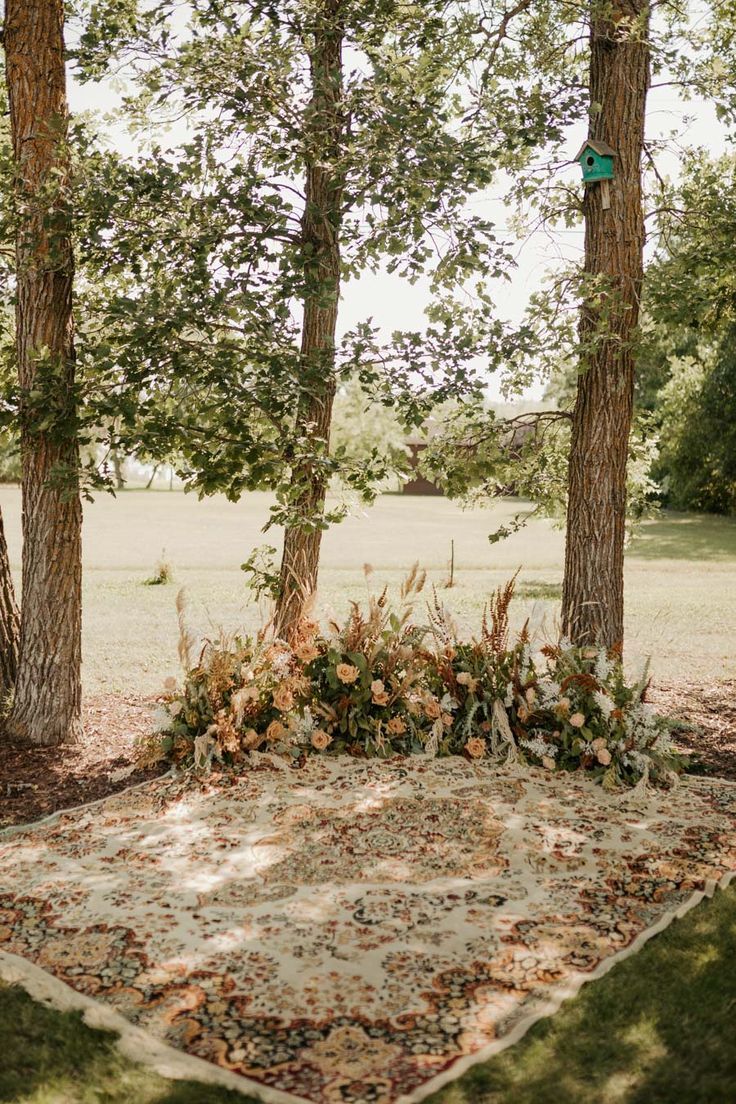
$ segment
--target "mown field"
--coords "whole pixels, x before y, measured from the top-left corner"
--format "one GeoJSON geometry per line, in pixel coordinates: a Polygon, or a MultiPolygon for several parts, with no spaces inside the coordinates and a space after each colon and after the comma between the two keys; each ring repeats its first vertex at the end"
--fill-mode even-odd
{"type": "MultiPolygon", "coordinates": [[[[472,1071],[437,1096],[438,1104],[727,1104],[736,1100],[736,1060],[730,1027],[736,996],[732,964],[736,947],[736,896],[733,888],[695,911],[564,1007],[553,1019],[539,1023],[519,1045],[472,1071]]],[[[267,516],[268,498],[255,494],[234,505],[220,498],[201,501],[180,492],[130,490],[115,498],[102,497],[85,508],[84,682],[87,694],[157,692],[166,676],[178,672],[175,595],[181,585],[189,592],[189,622],[203,634],[255,626],[266,611],[250,601],[240,564],[264,537],[259,531],[267,516]],[[162,554],[175,572],[173,585],[145,586],[162,554]]],[[[477,624],[488,593],[520,568],[514,623],[530,617],[540,635],[555,635],[558,616],[563,550],[562,532],[540,520],[501,544],[489,544],[487,534],[515,514],[522,504],[507,501],[490,510],[463,511],[443,499],[383,497],[372,510],[360,513],[326,535],[318,609],[324,614],[344,611],[349,601],[366,596],[365,563],[372,565],[371,588],[396,588],[407,568],[418,559],[443,600],[468,632],[477,624]],[[455,545],[455,586],[446,589],[451,539],[455,545]]],[[[734,675],[736,648],[736,523],[730,520],[665,514],[642,526],[627,559],[627,657],[632,666],[651,654],[655,673],[664,680],[709,684],[734,675]]],[[[21,991],[0,987],[0,1102],[23,1104],[231,1104],[250,1098],[197,1084],[169,1082],[121,1057],[111,1036],[88,1030],[75,1015],[63,1015],[30,1001],[21,991]]],[[[20,563],[20,494],[15,487],[1,487],[0,497],[14,568],[20,563]]]]}
{"type": "MultiPolygon", "coordinates": [[[[178,673],[175,595],[180,586],[187,589],[191,626],[204,635],[256,626],[268,611],[253,601],[240,565],[258,543],[278,543],[278,535],[259,532],[268,515],[268,496],[252,493],[235,505],[220,497],[200,501],[182,492],[126,490],[115,498],[105,495],[85,507],[84,679],[86,692],[156,692],[167,675],[178,673]],[[144,586],[162,555],[173,567],[173,585],[144,586]]],[[[370,585],[375,592],[387,583],[393,591],[415,560],[428,571],[427,597],[431,583],[467,633],[477,625],[489,591],[521,568],[513,618],[518,626],[528,616],[540,636],[556,634],[563,561],[563,534],[548,521],[535,520],[518,534],[492,545],[487,535],[525,506],[509,499],[491,509],[466,511],[444,499],[385,495],[371,509],[362,510],[326,534],[318,606],[321,615],[344,612],[350,600],[366,597],[365,563],[373,566],[370,585]],[[455,547],[455,586],[446,589],[451,540],[455,547]]],[[[710,681],[733,676],[736,666],[736,521],[695,515],[665,514],[642,525],[628,552],[626,574],[627,620],[627,660],[633,665],[651,654],[655,674],[666,680],[710,681]]],[[[3,486],[0,497],[14,570],[20,567],[20,493],[16,487],[3,486]]]]}

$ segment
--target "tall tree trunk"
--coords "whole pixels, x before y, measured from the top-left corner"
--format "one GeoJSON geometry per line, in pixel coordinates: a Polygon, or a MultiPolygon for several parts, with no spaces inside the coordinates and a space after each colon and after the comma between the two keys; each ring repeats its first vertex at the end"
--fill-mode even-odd
{"type": "Polygon", "coordinates": [[[73,262],[68,194],[67,109],[64,58],[64,0],[6,0],[4,38],[12,139],[15,164],[18,223],[16,243],[17,296],[16,327],[18,373],[21,390],[21,425],[23,520],[22,606],[18,673],[14,704],[7,726],[12,737],[33,744],[53,745],[76,739],[80,731],[81,591],[81,504],[77,480],[78,457],[73,390],[75,366],[72,314],[73,262]],[[40,430],[36,422],[53,414],[53,425],[40,430]]]}
{"type": "Polygon", "coordinates": [[[2,516],[0,512],[0,706],[4,703],[14,687],[17,673],[19,632],[19,616],[10,566],[9,557],[2,516]]]}
{"type": "MultiPolygon", "coordinates": [[[[341,104],[343,86],[341,0],[325,0],[315,24],[311,56],[312,96],[307,115],[305,208],[302,220],[302,246],[305,259],[305,295],[303,307],[301,354],[303,387],[296,417],[296,435],[306,438],[317,453],[327,455],[335,391],[335,338],[340,287],[340,228],[343,182],[336,162],[340,153],[344,124],[341,104]]],[[[319,460],[308,459],[294,465],[290,478],[296,517],[285,529],[280,576],[280,588],[275,617],[275,632],[286,639],[292,635],[316,589],[327,479],[319,460]]]]}
{"type": "Polygon", "coordinates": [[[573,418],[569,468],[567,530],[562,617],[564,634],[577,643],[594,642],[611,648],[623,646],[623,574],[626,502],[626,474],[634,392],[634,362],[643,266],[644,230],[641,185],[641,161],[650,66],[648,39],[649,9],[645,0],[593,0],[591,17],[590,95],[592,104],[590,137],[606,142],[616,151],[614,179],[610,183],[610,210],[603,207],[604,188],[599,182],[585,187],[585,273],[588,284],[581,310],[580,330],[582,363],[573,418]]]}

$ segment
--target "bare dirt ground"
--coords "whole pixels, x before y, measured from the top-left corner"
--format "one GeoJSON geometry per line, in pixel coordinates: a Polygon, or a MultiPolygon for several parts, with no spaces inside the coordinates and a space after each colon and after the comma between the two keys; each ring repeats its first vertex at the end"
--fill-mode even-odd
{"type": "MultiPolygon", "coordinates": [[[[28,748],[4,745],[0,755],[0,827],[32,822],[57,810],[77,806],[103,797],[160,774],[164,768],[135,769],[135,742],[150,731],[155,699],[118,695],[98,695],[87,699],[84,706],[85,733],[81,743],[61,748],[28,748]]],[[[683,722],[677,734],[677,744],[690,760],[690,769],[697,773],[736,779],[736,680],[709,685],[680,683],[675,684],[659,683],[652,688],[649,695],[659,712],[672,716],[683,722]]]]}
{"type": "Polygon", "coordinates": [[[135,740],[151,731],[151,715],[156,701],[128,696],[96,696],[87,699],[83,707],[84,735],[79,743],[63,747],[30,749],[6,744],[0,747],[0,827],[37,820],[59,809],[69,808],[96,800],[161,773],[160,769],[137,770],[134,766],[135,740]]]}
{"type": "Polygon", "coordinates": [[[676,743],[691,760],[690,771],[736,780],[736,680],[715,682],[710,685],[682,683],[670,684],[659,682],[650,689],[649,697],[659,712],[684,722],[676,735],[676,743]]]}

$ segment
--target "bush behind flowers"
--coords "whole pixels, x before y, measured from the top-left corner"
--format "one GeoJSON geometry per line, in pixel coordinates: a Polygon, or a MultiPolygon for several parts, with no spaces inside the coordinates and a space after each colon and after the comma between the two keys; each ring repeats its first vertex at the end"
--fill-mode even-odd
{"type": "Polygon", "coordinates": [[[262,632],[256,636],[206,642],[196,663],[189,667],[182,687],[168,686],[156,733],[140,747],[141,761],[167,760],[203,771],[214,761],[245,769],[252,752],[266,750],[297,760],[312,752],[343,752],[368,757],[415,753],[522,762],[554,771],[582,770],[612,789],[645,781],[667,784],[682,767],[670,744],[668,721],[655,715],[646,700],[647,673],[636,683],[627,683],[619,656],[594,647],[576,647],[564,641],[534,650],[525,627],[513,641],[509,638],[508,613],[514,581],[494,593],[476,638],[464,640],[435,595],[422,625],[413,618],[416,600],[424,586],[424,575],[414,568],[402,586],[400,608],[390,608],[385,592],[369,599],[365,609],[354,603],[345,624],[330,622],[324,631],[313,621],[305,621],[289,644],[262,632]]]}

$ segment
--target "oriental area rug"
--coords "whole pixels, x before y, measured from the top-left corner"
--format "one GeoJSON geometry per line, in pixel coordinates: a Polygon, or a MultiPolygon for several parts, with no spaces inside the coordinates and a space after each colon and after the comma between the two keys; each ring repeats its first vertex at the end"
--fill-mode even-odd
{"type": "Polygon", "coordinates": [[[319,1104],[385,1104],[418,1100],[520,1037],[530,1025],[682,913],[736,872],[736,786],[716,780],[685,779],[672,791],[613,795],[580,777],[449,759],[362,761],[313,757],[300,770],[262,757],[246,774],[198,783],[167,777],[42,822],[0,834],[0,975],[59,1007],[84,1009],[88,1022],[119,1031],[123,1049],[165,1073],[221,1083],[267,1100],[319,1104]]]}

